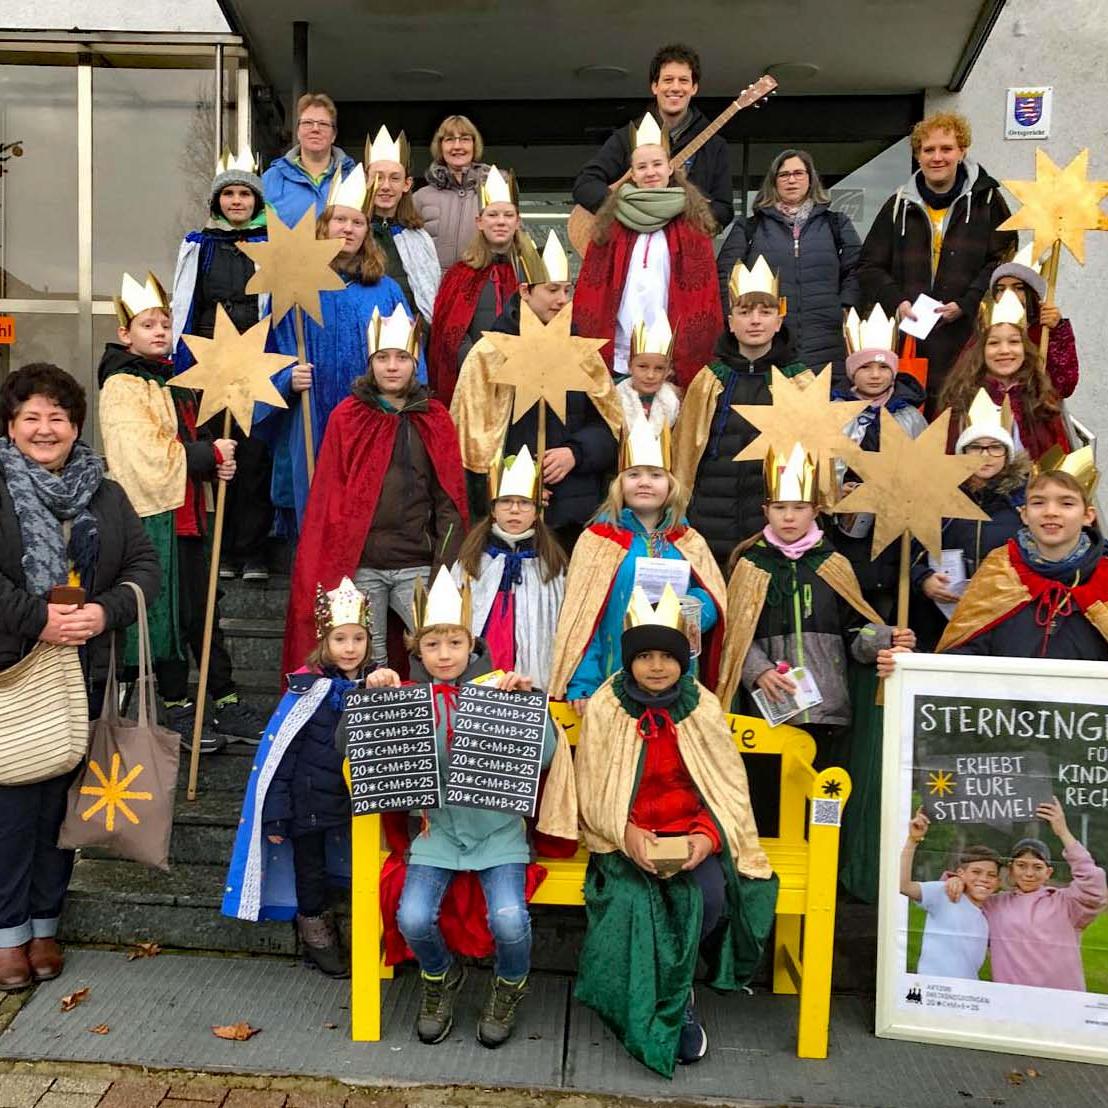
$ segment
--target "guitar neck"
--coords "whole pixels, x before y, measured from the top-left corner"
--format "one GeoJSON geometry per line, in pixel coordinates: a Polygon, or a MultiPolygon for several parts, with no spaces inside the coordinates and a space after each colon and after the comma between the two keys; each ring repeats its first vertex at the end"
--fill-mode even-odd
{"type": "Polygon", "coordinates": [[[734,101],[714,120],[676,155],[671,159],[670,168],[676,169],[693,156],[709,141],[739,112],[766,96],[777,87],[777,82],[769,76],[763,76],[734,101]]]}

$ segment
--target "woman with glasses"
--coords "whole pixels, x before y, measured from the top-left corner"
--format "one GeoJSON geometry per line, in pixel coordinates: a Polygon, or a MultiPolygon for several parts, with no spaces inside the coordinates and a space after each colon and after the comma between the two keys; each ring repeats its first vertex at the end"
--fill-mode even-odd
{"type": "Polygon", "coordinates": [[[317,214],[322,214],[336,168],[345,176],[354,166],[354,160],[335,144],[337,133],[337,109],[332,99],[326,93],[305,93],[297,103],[294,144],[285,154],[272,162],[262,177],[265,202],[276,210],[283,222],[290,226],[294,226],[313,204],[317,214]]]}
{"type": "Polygon", "coordinates": [[[748,220],[737,218],[717,257],[722,303],[728,304],[728,281],[735,265],[741,261],[749,267],[762,255],[779,278],[779,293],[787,302],[789,332],[798,360],[817,371],[831,362],[837,375],[842,376],[845,356],[842,332],[842,309],[859,305],[859,291],[855,270],[862,244],[848,216],[831,210],[829,198],[807,150],[786,149],[774,157],[754,202],[754,213],[748,220]]]}
{"type": "Polygon", "coordinates": [[[440,123],[431,141],[432,163],[426,174],[427,183],[413,194],[414,203],[425,229],[434,241],[443,273],[457,261],[472,239],[474,222],[478,214],[478,192],[489,171],[489,166],[480,162],[484,143],[475,125],[465,115],[450,115],[440,123]]]}

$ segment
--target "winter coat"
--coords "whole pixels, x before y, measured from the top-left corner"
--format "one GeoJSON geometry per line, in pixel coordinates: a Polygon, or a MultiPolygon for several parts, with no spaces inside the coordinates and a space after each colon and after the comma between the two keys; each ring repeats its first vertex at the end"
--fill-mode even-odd
{"type": "Polygon", "coordinates": [[[751,267],[760,255],[778,276],[780,295],[786,298],[789,323],[797,358],[817,370],[831,362],[837,378],[844,374],[843,309],[859,305],[860,291],[855,270],[861,251],[861,240],[848,216],[830,210],[829,204],[815,204],[795,240],[791,223],[776,207],[761,208],[747,221],[737,219],[716,257],[724,315],[729,313],[728,284],[733,267],[740,261],[751,267]]]}
{"type": "MultiPolygon", "coordinates": [[[[322,674],[332,681],[331,688],[313,714],[300,729],[287,748],[266,792],[262,814],[263,834],[295,837],[348,825],[351,818],[350,793],[343,774],[344,753],[341,735],[337,734],[342,712],[344,694],[356,686],[331,667],[322,674]]],[[[288,692],[303,696],[321,677],[316,672],[301,672],[288,676],[288,692]]]]}
{"type": "MultiPolygon", "coordinates": [[[[410,864],[434,866],[455,871],[477,871],[505,864],[531,862],[531,852],[523,818],[508,813],[445,804],[441,808],[425,811],[426,830],[412,837],[408,860],[410,864]]],[[[440,780],[445,797],[449,744],[448,731],[454,710],[443,690],[452,687],[439,682],[434,682],[434,704],[440,780]]],[[[484,642],[478,637],[468,666],[453,686],[458,686],[490,672],[493,668],[484,642]]],[[[548,714],[542,758],[543,769],[550,765],[556,741],[553,724],[548,714]]],[[[427,682],[432,680],[417,657],[411,660],[411,675],[414,682],[427,682]]]]}
{"type": "MultiPolygon", "coordinates": [[[[777,366],[788,378],[803,372],[806,366],[792,358],[788,337],[782,327],[768,352],[752,362],[742,355],[734,335],[726,330],[716,345],[715,358],[703,372],[715,373],[724,388],[717,401],[709,439],[698,466],[687,513],[690,525],[703,535],[719,564],[725,564],[735,545],[759,531],[765,523],[762,508],[764,499],[762,463],[754,461],[737,463],[732,459],[758,436],[757,429],[732,410],[732,405],[771,404],[769,383],[771,366],[777,366]]],[[[695,418],[686,401],[677,420],[695,418]]]]}
{"type": "MultiPolygon", "coordinates": [[[[609,196],[609,186],[626,173],[630,166],[631,148],[628,128],[623,126],[614,130],[596,155],[581,169],[574,183],[572,196],[576,203],[595,213],[609,196]]],[[[683,166],[690,180],[709,200],[712,214],[721,230],[733,220],[733,189],[727,144],[721,135],[716,134],[683,166]]],[[[696,106],[690,106],[684,124],[670,134],[671,152],[676,155],[707,127],[710,122],[696,106]]],[[[657,118],[656,107],[652,104],[648,110],[657,118]]]]}
{"type": "Polygon", "coordinates": [[[742,666],[741,711],[757,716],[761,715],[750,694],[758,677],[781,661],[808,669],[822,695],[822,702],[799,716],[798,725],[846,726],[852,718],[847,679],[847,650],[860,664],[875,664],[879,650],[891,646],[891,628],[868,622],[815,571],[832,549],[826,538],[797,560],[790,559],[762,537],[742,555],[771,575],[767,596],[758,619],[753,639],[742,666]]]}
{"type": "Polygon", "coordinates": [[[475,221],[479,210],[478,189],[488,175],[490,165],[475,163],[466,168],[460,185],[443,162],[433,162],[425,176],[427,183],[412,194],[416,209],[424,223],[424,228],[434,241],[443,273],[458,260],[476,233],[475,221]]]}
{"type": "MultiPolygon", "coordinates": [[[[88,506],[97,523],[99,547],[91,586],[86,584],[87,602],[101,604],[106,615],[106,630],[81,650],[84,669],[91,682],[106,679],[111,633],[117,634],[117,656],[122,659],[123,642],[122,631],[137,620],[137,603],[133,591],[123,583],[133,581],[142,591],[149,607],[160,590],[161,572],[157,556],[140,520],[119,484],[105,477],[88,506]]],[[[8,668],[32,649],[47,621],[47,599],[28,593],[22,562],[24,549],[16,511],[4,477],[0,471],[0,669],[8,668]]]]}
{"type": "Polygon", "coordinates": [[[997,227],[1011,215],[996,180],[970,159],[965,159],[966,178],[962,191],[948,209],[937,271],[932,272],[932,224],[917,185],[918,173],[888,199],[876,217],[865,240],[857,270],[864,303],[879,302],[887,313],[892,313],[903,300],[913,301],[923,292],[942,302],[955,301],[964,312],[954,323],[939,323],[917,349],[928,361],[928,398],[933,402],[951,366],[972,331],[979,303],[988,289],[992,270],[1019,245],[1016,232],[998,232],[997,227]]]}
{"type": "Polygon", "coordinates": [[[313,203],[317,214],[322,214],[337,166],[341,168],[344,178],[354,167],[355,161],[337,146],[332,146],[332,162],[317,184],[295,160],[299,155],[298,144],[272,162],[262,176],[264,203],[274,208],[283,222],[290,227],[295,225],[313,203]]]}

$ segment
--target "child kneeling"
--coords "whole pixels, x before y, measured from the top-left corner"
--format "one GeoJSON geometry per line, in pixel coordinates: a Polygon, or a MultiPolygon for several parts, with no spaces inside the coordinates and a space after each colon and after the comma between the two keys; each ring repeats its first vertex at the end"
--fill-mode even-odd
{"type": "MultiPolygon", "coordinates": [[[[440,907],[454,877],[468,871],[475,873],[485,896],[488,925],[495,943],[495,962],[491,987],[478,1024],[478,1040],[490,1049],[502,1045],[512,1034],[519,1003],[526,994],[531,952],[531,924],[525,898],[525,877],[531,854],[522,817],[492,810],[447,805],[421,812],[421,832],[412,839],[395,923],[420,965],[422,994],[416,1032],[423,1043],[436,1044],[445,1039],[453,1026],[454,1007],[466,970],[449,949],[439,925],[440,907]]],[[[470,634],[467,606],[444,566],[426,598],[417,590],[414,632],[408,637],[413,681],[432,683],[440,772],[444,793],[449,749],[453,738],[452,717],[460,684],[490,673],[492,668],[486,643],[470,634]]],[[[509,671],[500,675],[494,686],[504,691],[532,691],[531,678],[509,671]]],[[[390,669],[379,669],[367,677],[367,688],[400,686],[399,674],[390,669]]],[[[542,765],[548,765],[554,753],[554,730],[548,718],[542,765]]]]}
{"type": "Polygon", "coordinates": [[[718,701],[689,674],[690,652],[675,594],[668,585],[655,613],[639,587],[633,592],[630,617],[633,624],[621,637],[623,667],[594,693],[583,722],[576,757],[576,787],[581,827],[590,855],[585,888],[587,927],[575,997],[595,1010],[634,1056],[662,1075],[671,1076],[676,1062],[695,1063],[707,1053],[707,1036],[694,1008],[693,981],[699,953],[707,959],[711,987],[730,991],[745,985],[756,967],[774,917],[778,882],[760,844],[751,811],[744,766],[718,701]],[[661,853],[679,855],[670,869],[655,858],[661,853]]]}

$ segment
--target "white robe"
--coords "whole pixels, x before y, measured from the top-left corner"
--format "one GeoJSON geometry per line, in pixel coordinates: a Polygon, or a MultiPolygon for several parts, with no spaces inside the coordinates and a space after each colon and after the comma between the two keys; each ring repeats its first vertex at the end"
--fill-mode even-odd
{"type": "Polygon", "coordinates": [[[670,267],[669,246],[663,229],[649,233],[639,233],[634,245],[617,316],[614,343],[613,373],[621,375],[628,373],[630,336],[637,322],[644,321],[650,325],[667,314],[670,267]]]}

